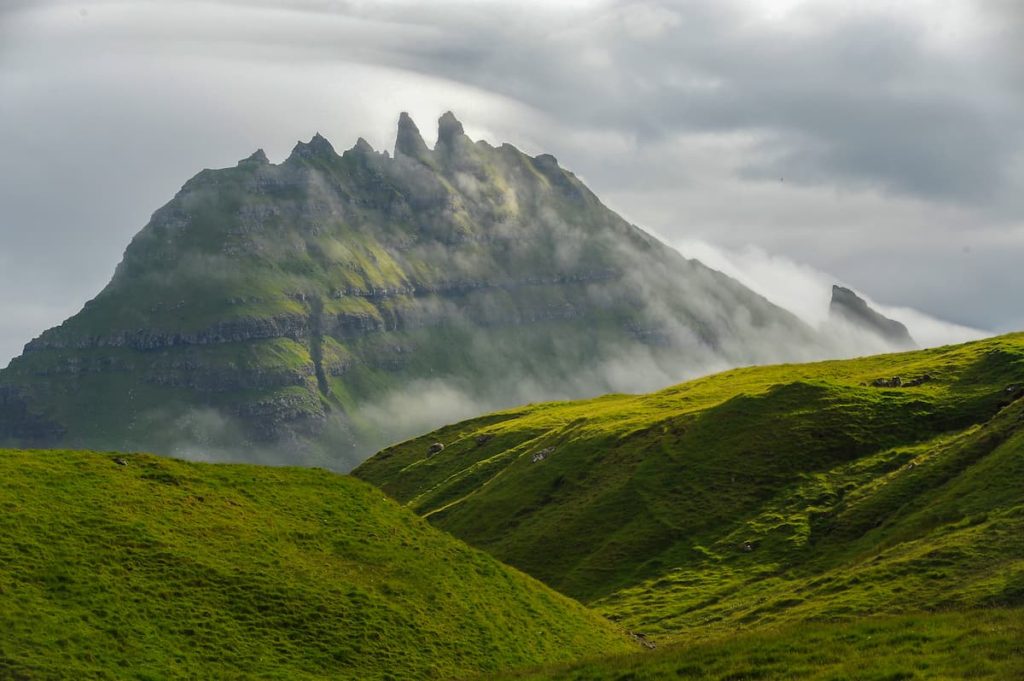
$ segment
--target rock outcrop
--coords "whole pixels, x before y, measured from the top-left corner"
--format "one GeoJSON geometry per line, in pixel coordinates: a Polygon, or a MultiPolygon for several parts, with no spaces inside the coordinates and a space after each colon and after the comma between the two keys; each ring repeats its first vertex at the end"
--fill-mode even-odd
{"type": "Polygon", "coordinates": [[[874,310],[860,297],[850,289],[837,285],[833,285],[830,307],[830,315],[845,321],[879,336],[896,349],[915,349],[917,345],[904,324],[888,318],[874,310]]]}

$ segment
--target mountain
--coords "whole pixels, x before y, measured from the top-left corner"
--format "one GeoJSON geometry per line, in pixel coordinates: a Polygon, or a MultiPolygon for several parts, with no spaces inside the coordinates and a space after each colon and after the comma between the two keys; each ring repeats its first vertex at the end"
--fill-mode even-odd
{"type": "Polygon", "coordinates": [[[480,417],[383,450],[354,471],[433,523],[629,627],[661,641],[719,636],[739,630],[814,620],[937,610],[1024,605],[1024,398],[1024,333],[956,346],[840,361],[735,369],[647,395],[611,395],[593,400],[533,405],[480,417]]]}
{"type": "Polygon", "coordinates": [[[132,240],[110,283],[76,315],[30,342],[0,375],[0,444],[151,451],[219,459],[317,464],[345,470],[385,444],[452,420],[531,400],[573,398],[617,390],[653,389],[717,367],[822,356],[831,352],[817,332],[735,281],[679,254],[620,218],[550,155],[529,156],[510,146],[473,142],[450,112],[440,119],[436,146],[429,149],[410,117],[401,115],[394,154],[376,152],[362,139],[341,155],[319,133],[276,165],[260,150],[230,168],[200,171],[132,240]]]}
{"type": "Polygon", "coordinates": [[[146,455],[113,455],[88,452],[0,450],[0,677],[7,679],[125,678],[446,679],[633,649],[635,644],[605,620],[520,573],[442,533],[360,481],[319,470],[188,463],[146,455]]]}
{"type": "Polygon", "coordinates": [[[832,289],[832,295],[830,303],[830,316],[835,319],[839,319],[877,335],[893,346],[903,349],[912,349],[918,347],[905,326],[899,322],[886,317],[870,307],[867,302],[850,289],[835,284],[832,289]]]}

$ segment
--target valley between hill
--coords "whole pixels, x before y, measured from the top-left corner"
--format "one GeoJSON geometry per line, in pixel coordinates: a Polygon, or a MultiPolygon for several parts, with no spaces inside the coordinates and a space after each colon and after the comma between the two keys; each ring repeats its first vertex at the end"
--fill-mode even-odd
{"type": "Polygon", "coordinates": [[[1024,333],[957,346],[842,361],[737,369],[643,396],[615,395],[587,401],[532,405],[463,422],[383,451],[354,471],[439,527],[521,569],[628,627],[663,642],[708,637],[776,624],[937,610],[1024,605],[1024,364],[1024,333]],[[444,444],[443,451],[431,454],[432,443],[444,444]]]}
{"type": "Polygon", "coordinates": [[[653,680],[1018,678],[1024,654],[1024,333],[961,345],[851,360],[735,369],[647,395],[611,395],[593,400],[530,405],[461,422],[382,451],[354,472],[367,482],[317,469],[191,463],[141,454],[0,449],[0,678],[252,678],[653,680]]]}

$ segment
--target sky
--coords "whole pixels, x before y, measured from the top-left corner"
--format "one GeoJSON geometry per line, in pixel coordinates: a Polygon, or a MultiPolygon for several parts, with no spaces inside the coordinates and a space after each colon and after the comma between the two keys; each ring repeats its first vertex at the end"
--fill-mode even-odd
{"type": "Polygon", "coordinates": [[[295,144],[320,131],[341,151],[363,136],[377,149],[391,148],[399,111],[410,111],[430,144],[437,116],[453,109],[474,139],[512,143],[529,153],[552,153],[617,212],[655,235],[811,318],[825,307],[829,280],[851,286],[929,338],[952,339],[972,333],[960,326],[937,326],[932,317],[991,333],[1024,328],[1024,51],[1024,4],[1010,0],[682,0],[674,2],[550,1],[252,0],[108,1],[4,0],[0,13],[0,367],[37,333],[74,313],[106,284],[132,235],[199,169],[230,166],[259,147],[279,163],[295,144]]]}

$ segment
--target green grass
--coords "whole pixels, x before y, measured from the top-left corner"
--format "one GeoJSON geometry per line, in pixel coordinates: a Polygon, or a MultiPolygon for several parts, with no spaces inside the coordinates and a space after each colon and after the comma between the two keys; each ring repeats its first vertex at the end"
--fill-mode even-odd
{"type": "MultiPolygon", "coordinates": [[[[145,455],[0,449],[0,678],[433,678],[612,679],[853,679],[1014,678],[1022,675],[1024,612],[1024,333],[952,347],[844,361],[738,369],[643,396],[612,395],[589,401],[532,405],[460,423],[385,450],[355,471],[406,506],[361,481],[320,470],[189,463],[145,455]],[[641,632],[660,649],[638,655],[623,631],[641,632]],[[874,378],[930,379],[902,389],[872,387],[874,378]],[[590,606],[590,610],[497,561],[502,559],[590,606]],[[439,528],[489,552],[471,549],[439,528]]],[[[302,353],[286,342],[266,344],[244,361],[302,365],[302,353]]]]}
{"type": "Polygon", "coordinates": [[[1014,609],[944,613],[884,618],[869,618],[850,623],[821,623],[794,625],[691,645],[683,644],[651,652],[486,678],[528,681],[654,681],[687,679],[709,681],[771,680],[840,681],[934,681],[946,679],[990,679],[998,681],[1024,678],[1024,610],[1014,609]]]}
{"type": "Polygon", "coordinates": [[[363,482],[319,470],[188,463],[151,456],[65,451],[0,450],[0,678],[276,678],[427,679],[501,670],[630,649],[633,645],[607,621],[524,575],[438,531],[363,482]]]}
{"type": "Polygon", "coordinates": [[[615,395],[588,401],[534,405],[457,424],[381,452],[354,471],[439,526],[595,608],[628,627],[664,641],[815,619],[954,608],[1021,605],[1024,575],[1024,425],[1024,400],[1015,400],[1024,385],[1024,333],[959,346],[842,361],[737,369],[643,396],[615,395]],[[905,379],[932,377],[916,387],[872,388],[873,379],[900,376],[905,379]],[[433,441],[447,445],[441,454],[427,454],[433,441]]]}

